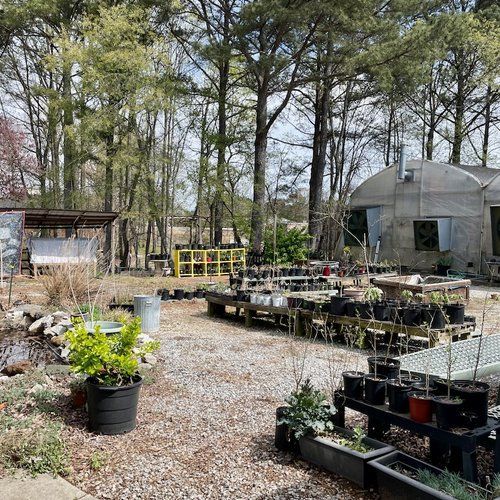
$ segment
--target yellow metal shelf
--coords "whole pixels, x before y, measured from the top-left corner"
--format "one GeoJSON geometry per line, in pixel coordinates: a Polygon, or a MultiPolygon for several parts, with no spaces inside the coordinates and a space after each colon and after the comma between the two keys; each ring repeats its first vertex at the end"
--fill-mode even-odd
{"type": "Polygon", "coordinates": [[[220,249],[198,250],[174,250],[174,271],[176,277],[211,276],[215,275],[220,276],[232,273],[236,270],[245,268],[246,248],[238,248],[236,249],[220,249]],[[221,270],[221,264],[229,268],[226,270],[221,270]],[[197,271],[201,269],[202,272],[195,272],[195,266],[197,271]],[[222,254],[225,260],[220,260],[222,254]],[[229,254],[230,260],[226,260],[229,254]],[[197,260],[200,256],[201,260],[197,260]]]}

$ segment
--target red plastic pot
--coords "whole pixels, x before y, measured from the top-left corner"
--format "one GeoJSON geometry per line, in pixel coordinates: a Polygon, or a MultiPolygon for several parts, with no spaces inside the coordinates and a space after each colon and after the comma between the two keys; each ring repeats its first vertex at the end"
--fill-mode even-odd
{"type": "Polygon", "coordinates": [[[432,398],[426,396],[420,392],[412,392],[408,394],[410,418],[415,421],[421,423],[426,423],[432,421],[432,398]]]}

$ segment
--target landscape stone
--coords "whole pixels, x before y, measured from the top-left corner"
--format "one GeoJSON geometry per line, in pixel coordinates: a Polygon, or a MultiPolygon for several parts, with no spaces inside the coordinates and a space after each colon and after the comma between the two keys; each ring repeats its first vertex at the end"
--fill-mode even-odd
{"type": "Polygon", "coordinates": [[[49,329],[49,334],[55,336],[59,336],[63,334],[67,331],[67,327],[63,325],[60,324],[56,324],[49,329]]]}
{"type": "Polygon", "coordinates": [[[1,372],[2,373],[10,377],[15,375],[22,374],[34,368],[33,363],[29,360],[22,360],[15,363],[13,363],[4,367],[1,372]]]}
{"type": "Polygon", "coordinates": [[[58,347],[59,347],[63,346],[65,342],[66,342],[65,337],[62,333],[61,335],[57,335],[51,338],[50,342],[54,345],[58,347]]]}
{"type": "Polygon", "coordinates": [[[26,317],[27,316],[33,319],[33,321],[41,318],[46,315],[43,307],[39,305],[35,304],[23,304],[16,307],[13,311],[22,311],[26,317]]]}
{"type": "Polygon", "coordinates": [[[29,326],[28,331],[31,333],[40,333],[44,331],[46,329],[52,326],[53,322],[53,318],[52,315],[48,315],[41,318],[35,321],[29,326]]]}

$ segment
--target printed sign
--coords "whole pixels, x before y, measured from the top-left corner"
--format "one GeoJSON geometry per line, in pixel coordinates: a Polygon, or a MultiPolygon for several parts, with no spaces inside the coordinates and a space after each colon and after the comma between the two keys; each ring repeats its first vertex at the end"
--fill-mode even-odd
{"type": "Polygon", "coordinates": [[[4,212],[0,214],[0,271],[5,278],[13,274],[20,274],[24,222],[24,212],[4,212]]]}

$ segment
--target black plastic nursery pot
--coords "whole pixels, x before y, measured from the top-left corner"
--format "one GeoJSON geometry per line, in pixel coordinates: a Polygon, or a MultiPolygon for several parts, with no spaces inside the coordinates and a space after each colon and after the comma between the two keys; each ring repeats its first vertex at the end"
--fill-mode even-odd
{"type": "Polygon", "coordinates": [[[339,316],[347,315],[347,304],[352,300],[348,297],[344,297],[336,295],[332,295],[330,298],[330,310],[331,314],[339,316]]]}
{"type": "Polygon", "coordinates": [[[387,386],[387,394],[389,405],[389,409],[394,412],[399,413],[408,413],[409,409],[408,394],[411,389],[411,387],[407,385],[397,379],[392,379],[387,381],[386,388],[387,386]]]}
{"type": "Polygon", "coordinates": [[[449,398],[446,396],[433,396],[437,427],[446,430],[450,429],[460,424],[460,412],[462,405],[462,400],[458,398],[449,398]]]}
{"type": "Polygon", "coordinates": [[[367,302],[359,301],[354,301],[352,300],[346,303],[346,312],[347,316],[354,317],[358,317],[364,319],[372,319],[373,313],[371,303],[367,302]]]}
{"type": "Polygon", "coordinates": [[[195,297],[199,299],[200,299],[204,298],[205,294],[205,291],[203,290],[196,290],[195,293],[195,297]]]}
{"type": "MultiPolygon", "coordinates": [[[[362,488],[366,489],[375,484],[375,477],[372,470],[368,465],[371,460],[387,454],[394,450],[393,447],[379,441],[367,437],[363,438],[362,443],[371,449],[366,453],[361,453],[350,448],[339,444],[331,439],[324,437],[305,436],[299,440],[300,452],[303,458],[308,461],[353,482],[362,488]]],[[[339,427],[335,427],[335,432],[347,438],[352,438],[354,434],[352,431],[339,427]]]]}
{"type": "MultiPolygon", "coordinates": [[[[443,471],[429,464],[398,451],[394,451],[381,457],[378,457],[369,462],[369,466],[374,472],[379,494],[382,500],[430,500],[434,499],[443,500],[453,500],[453,497],[430,487],[420,482],[412,476],[417,470],[427,470],[440,477],[443,471]]],[[[464,491],[468,491],[480,493],[486,498],[488,498],[486,490],[476,485],[463,480],[464,491]]]]}
{"type": "Polygon", "coordinates": [[[193,300],[194,298],[194,292],[192,291],[186,291],[184,294],[184,299],[189,300],[193,300]]]}
{"type": "Polygon", "coordinates": [[[104,386],[97,383],[95,379],[90,378],[86,380],[87,394],[87,402],[89,421],[89,427],[90,431],[101,434],[111,435],[129,432],[136,427],[136,422],[137,408],[140,390],[143,380],[139,375],[136,382],[130,385],[117,387],[113,386],[104,386]]]}
{"type": "Polygon", "coordinates": [[[275,438],[275,445],[278,450],[283,451],[299,452],[298,442],[295,438],[293,434],[287,425],[279,422],[285,415],[286,406],[276,408],[276,415],[275,438]]]}
{"type": "Polygon", "coordinates": [[[446,324],[446,320],[444,311],[441,307],[430,304],[421,308],[421,322],[431,326],[431,328],[436,329],[441,329],[445,328],[446,324]]]}
{"type": "Polygon", "coordinates": [[[246,300],[245,297],[247,294],[247,292],[243,290],[237,290],[236,293],[236,301],[244,301],[246,300]]]}
{"type": "Polygon", "coordinates": [[[185,293],[183,289],[175,289],[174,292],[174,299],[176,300],[180,300],[184,299],[184,297],[185,293]]]}
{"type": "Polygon", "coordinates": [[[422,381],[421,377],[413,375],[406,373],[400,373],[399,378],[399,379],[404,385],[411,386],[415,384],[421,383],[422,381]]]}
{"type": "Polygon", "coordinates": [[[363,395],[363,391],[364,373],[357,371],[347,371],[342,373],[343,381],[344,392],[345,396],[355,399],[362,399],[363,395]]]}
{"type": "Polygon", "coordinates": [[[402,324],[406,326],[420,326],[421,322],[421,309],[418,307],[411,306],[401,307],[402,320],[402,324]]]}
{"type": "Polygon", "coordinates": [[[387,377],[382,375],[378,375],[375,378],[374,374],[369,374],[364,376],[364,398],[367,403],[376,405],[380,405],[384,404],[385,400],[386,386],[387,377]]]}
{"type": "Polygon", "coordinates": [[[380,321],[390,321],[391,319],[391,306],[386,303],[380,302],[376,302],[378,303],[373,304],[373,309],[374,319],[380,321]]]}
{"type": "Polygon", "coordinates": [[[163,289],[161,292],[161,299],[162,301],[166,301],[170,299],[169,290],[167,289],[163,289]]]}
{"type": "Polygon", "coordinates": [[[445,307],[445,311],[448,318],[450,324],[454,325],[463,324],[465,315],[465,304],[447,304],[445,307]]]}
{"type": "Polygon", "coordinates": [[[134,311],[134,304],[126,303],[111,303],[108,305],[109,309],[122,309],[129,312],[133,313],[134,311]]]}
{"type": "Polygon", "coordinates": [[[377,375],[381,375],[385,376],[389,379],[394,379],[398,377],[400,369],[400,361],[394,358],[387,357],[381,356],[372,356],[367,359],[370,374],[371,373],[375,373],[375,362],[377,366],[377,375]]]}
{"type": "Polygon", "coordinates": [[[490,386],[486,383],[482,382],[466,380],[454,380],[451,387],[451,396],[460,398],[463,402],[463,409],[470,413],[474,414],[477,418],[472,420],[475,426],[482,426],[486,425],[488,417],[488,399],[490,386]]]}

